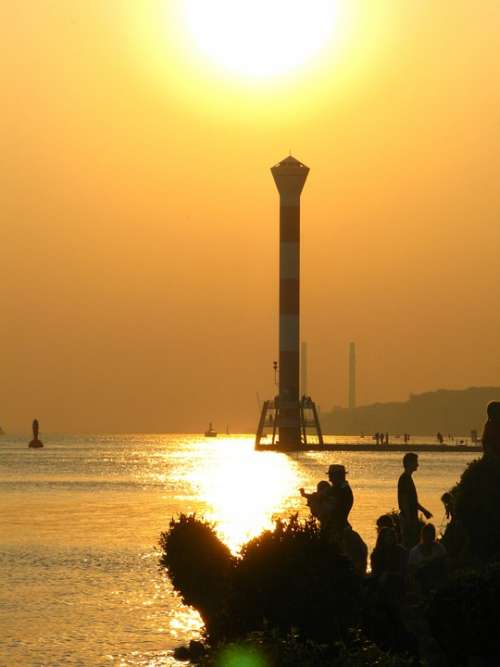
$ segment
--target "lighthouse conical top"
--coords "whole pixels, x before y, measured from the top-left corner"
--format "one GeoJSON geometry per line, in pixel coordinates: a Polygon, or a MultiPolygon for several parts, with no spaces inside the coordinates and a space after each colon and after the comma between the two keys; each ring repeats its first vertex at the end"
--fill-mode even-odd
{"type": "Polygon", "coordinates": [[[300,195],[310,169],[291,155],[289,155],[271,168],[272,174],[278,190],[280,194],[291,194],[300,195]]]}

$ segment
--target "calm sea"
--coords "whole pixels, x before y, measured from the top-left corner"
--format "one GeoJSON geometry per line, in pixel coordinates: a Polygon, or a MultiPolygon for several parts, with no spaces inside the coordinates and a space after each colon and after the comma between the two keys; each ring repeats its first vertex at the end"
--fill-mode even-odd
{"type": "MultiPolygon", "coordinates": [[[[197,613],[181,604],[158,566],[158,540],[160,532],[167,529],[170,518],[181,512],[195,512],[217,522],[219,533],[234,551],[247,539],[272,524],[272,519],[298,511],[305,516],[308,510],[298,493],[300,485],[311,491],[333,461],[345,464],[355,496],[351,522],[371,548],[375,538],[374,522],[378,515],[396,506],[396,484],[401,467],[401,453],[307,453],[290,455],[253,451],[252,437],[236,436],[208,439],[188,435],[44,436],[45,449],[28,450],[25,438],[0,438],[0,665],[10,667],[31,665],[142,665],[152,667],[177,664],[172,657],[172,648],[198,635],[201,625],[197,613]]],[[[455,483],[468,462],[479,455],[466,453],[420,454],[420,468],[415,476],[421,502],[433,512],[437,527],[444,521],[440,495],[455,483]]]]}

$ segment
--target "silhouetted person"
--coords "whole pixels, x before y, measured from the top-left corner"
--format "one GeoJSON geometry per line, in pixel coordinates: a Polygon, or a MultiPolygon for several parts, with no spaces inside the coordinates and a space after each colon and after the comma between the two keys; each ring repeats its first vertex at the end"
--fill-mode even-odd
{"type": "Polygon", "coordinates": [[[491,401],[487,407],[487,420],[484,426],[482,438],[482,442],[484,454],[488,456],[495,456],[500,457],[500,401],[491,401]]]}
{"type": "Polygon", "coordinates": [[[322,528],[327,528],[333,513],[333,500],[331,496],[331,486],[327,481],[323,480],[318,483],[316,492],[310,493],[306,493],[303,487],[299,489],[301,496],[306,499],[312,515],[320,521],[322,528]]]}
{"type": "Polygon", "coordinates": [[[385,526],[380,529],[377,539],[376,545],[371,555],[371,564],[372,574],[376,577],[380,577],[385,574],[391,573],[402,577],[406,577],[406,572],[408,557],[408,551],[398,543],[396,532],[393,527],[385,526]]]}
{"type": "Polygon", "coordinates": [[[385,444],[388,445],[389,443],[389,434],[390,433],[386,432],[385,437],[385,444]]]}
{"type": "Polygon", "coordinates": [[[375,439],[377,445],[379,444],[380,436],[380,435],[377,431],[374,435],[374,439],[375,439]]]}
{"type": "Polygon", "coordinates": [[[331,539],[335,541],[343,552],[351,559],[355,571],[362,577],[366,572],[368,550],[366,545],[358,533],[352,529],[348,519],[354,500],[352,491],[346,479],[346,468],[340,464],[329,465],[328,476],[331,483],[330,494],[332,505],[331,521],[329,527],[331,539]]]}
{"type": "Polygon", "coordinates": [[[418,455],[414,453],[406,453],[403,458],[404,471],[401,475],[398,481],[398,502],[400,513],[400,518],[402,538],[403,545],[409,550],[419,541],[419,526],[418,511],[421,511],[428,520],[433,515],[419,503],[416,488],[413,480],[412,475],[418,468],[418,455]]]}
{"type": "MultiPolygon", "coordinates": [[[[371,555],[371,576],[367,581],[366,591],[369,601],[365,608],[365,622],[370,632],[379,637],[381,641],[387,642],[396,650],[414,650],[414,643],[403,622],[402,604],[407,587],[407,572],[408,551],[397,542],[396,530],[389,526],[382,526],[378,535],[376,545],[371,555]]],[[[385,522],[391,518],[389,514],[379,518],[385,522]]]]}
{"type": "Polygon", "coordinates": [[[468,536],[461,521],[456,517],[455,498],[452,493],[446,492],[441,497],[444,506],[446,518],[448,522],[443,538],[442,543],[452,557],[455,565],[462,563],[467,557],[468,536]]]}
{"type": "Polygon", "coordinates": [[[439,585],[442,581],[446,573],[446,550],[444,546],[436,541],[436,531],[434,525],[429,523],[423,526],[421,532],[421,539],[419,544],[411,549],[408,561],[409,569],[421,591],[425,593],[439,585]]]}
{"type": "Polygon", "coordinates": [[[329,465],[328,476],[331,483],[330,492],[330,496],[333,502],[332,512],[333,510],[331,526],[336,535],[341,535],[345,528],[349,526],[348,519],[354,500],[352,491],[349,484],[346,479],[346,470],[344,466],[339,464],[329,465]]]}
{"type": "Polygon", "coordinates": [[[444,438],[441,432],[438,432],[436,436],[437,439],[439,444],[443,444],[444,440],[444,438]]]}
{"type": "Polygon", "coordinates": [[[454,517],[455,508],[454,507],[454,498],[451,493],[447,492],[441,496],[441,500],[444,506],[446,518],[448,520],[452,520],[454,517]]]}
{"type": "Polygon", "coordinates": [[[397,541],[399,544],[402,542],[401,538],[400,517],[395,513],[387,513],[382,515],[377,518],[376,523],[377,534],[385,527],[390,528],[395,530],[397,541]]]}
{"type": "Polygon", "coordinates": [[[364,576],[366,572],[368,556],[368,549],[366,545],[359,534],[353,530],[349,523],[343,530],[342,537],[339,545],[343,553],[349,557],[353,563],[354,571],[360,576],[364,576]]]}
{"type": "Polygon", "coordinates": [[[383,528],[389,528],[394,529],[395,527],[393,519],[391,514],[383,514],[377,518],[376,523],[377,533],[380,533],[383,528]]]}

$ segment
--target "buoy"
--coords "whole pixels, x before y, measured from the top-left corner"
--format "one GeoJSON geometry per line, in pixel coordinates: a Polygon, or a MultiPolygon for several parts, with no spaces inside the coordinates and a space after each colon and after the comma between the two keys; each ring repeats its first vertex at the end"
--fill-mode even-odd
{"type": "Polygon", "coordinates": [[[29,448],[42,448],[44,447],[43,442],[40,441],[38,437],[39,431],[39,423],[37,419],[36,418],[33,422],[32,426],[33,432],[33,438],[30,442],[29,444],[29,448]]]}

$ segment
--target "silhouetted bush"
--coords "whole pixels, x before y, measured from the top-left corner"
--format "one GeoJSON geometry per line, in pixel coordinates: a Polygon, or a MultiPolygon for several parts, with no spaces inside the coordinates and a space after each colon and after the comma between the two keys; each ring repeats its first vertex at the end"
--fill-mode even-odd
{"type": "Polygon", "coordinates": [[[470,463],[462,475],[460,481],[450,492],[453,499],[454,510],[453,517],[444,534],[443,541],[452,557],[460,557],[462,562],[489,562],[500,558],[500,459],[493,457],[484,457],[470,463]]]}
{"type": "Polygon", "coordinates": [[[371,642],[354,633],[347,642],[338,642],[332,645],[319,644],[310,640],[304,640],[294,632],[284,636],[274,632],[256,632],[238,642],[218,646],[201,663],[202,667],[240,667],[245,664],[254,667],[409,667],[414,664],[412,660],[403,656],[386,653],[371,642]]]}
{"type": "Polygon", "coordinates": [[[445,653],[449,664],[458,666],[468,664],[468,659],[475,656],[485,657],[496,661],[487,664],[500,664],[500,640],[498,620],[499,616],[498,609],[500,597],[500,562],[488,566],[479,571],[458,572],[452,575],[448,583],[436,592],[431,602],[427,613],[431,631],[445,653]]]}
{"type": "Polygon", "coordinates": [[[249,628],[261,628],[266,623],[271,627],[285,631],[292,627],[298,628],[305,637],[321,639],[343,636],[349,627],[353,626],[357,620],[360,580],[355,574],[352,564],[320,530],[316,521],[310,518],[302,524],[295,514],[288,522],[278,521],[273,531],[266,531],[243,546],[235,577],[235,590],[239,599],[246,602],[243,613],[246,618],[245,626],[249,628]]]}
{"type": "Polygon", "coordinates": [[[188,516],[181,513],[178,520],[171,519],[169,531],[162,533],[160,537],[160,543],[163,553],[160,559],[161,566],[165,567],[176,591],[179,592],[185,604],[192,606],[198,610],[207,626],[215,620],[228,595],[232,575],[235,565],[235,559],[228,548],[216,535],[213,524],[197,519],[195,515],[188,516]]]}
{"type": "Polygon", "coordinates": [[[288,521],[278,521],[273,531],[266,531],[243,546],[240,555],[234,558],[214,533],[212,526],[191,516],[170,521],[170,531],[162,534],[160,543],[163,550],[161,564],[166,567],[175,589],[180,593],[184,601],[199,610],[205,622],[207,635],[212,640],[245,637],[249,632],[271,628],[287,633],[294,627],[303,637],[330,642],[342,638],[357,622],[360,594],[360,578],[355,574],[351,562],[325,537],[312,517],[301,524],[296,515],[288,521]]]}

